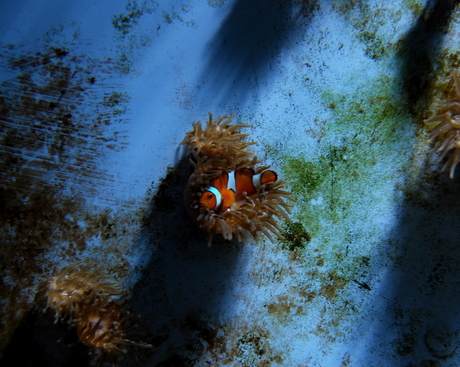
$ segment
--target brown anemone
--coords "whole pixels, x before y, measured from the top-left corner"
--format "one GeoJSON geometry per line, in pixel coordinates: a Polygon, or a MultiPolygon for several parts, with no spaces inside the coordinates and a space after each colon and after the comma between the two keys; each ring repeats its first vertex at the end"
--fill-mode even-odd
{"type": "Polygon", "coordinates": [[[128,344],[149,349],[151,345],[129,340],[127,336],[135,327],[132,316],[125,309],[126,293],[120,285],[110,280],[106,275],[102,273],[100,267],[79,262],[63,268],[57,275],[43,281],[39,284],[36,298],[43,311],[52,310],[55,315],[55,321],[65,321],[72,327],[76,328],[80,342],[92,348],[92,351],[108,354],[126,353],[128,344]]]}
{"type": "Polygon", "coordinates": [[[74,324],[79,338],[81,342],[96,352],[101,352],[105,354],[127,353],[127,346],[133,346],[145,348],[150,348],[151,345],[140,342],[136,342],[128,339],[128,335],[136,328],[132,315],[124,309],[125,301],[120,299],[112,299],[104,297],[94,297],[92,302],[86,306],[82,313],[80,312],[78,321],[74,324]]]}
{"type": "Polygon", "coordinates": [[[268,166],[256,166],[261,162],[247,147],[256,143],[246,141],[247,134],[240,133],[240,128],[251,126],[244,124],[229,125],[235,115],[229,117],[225,115],[213,120],[210,112],[206,128],[202,128],[201,122],[193,122],[193,130],[187,133],[183,143],[191,152],[190,162],[195,169],[189,179],[185,191],[185,205],[192,219],[196,222],[198,226],[209,234],[207,245],[211,245],[213,235],[222,234],[225,239],[230,240],[235,236],[239,241],[248,239],[248,234],[257,239],[260,232],[273,241],[273,235],[282,238],[278,220],[282,219],[289,220],[288,214],[294,200],[290,192],[284,190],[285,181],[281,180],[264,184],[254,193],[250,195],[245,194],[243,200],[229,209],[223,211],[219,210],[215,211],[197,204],[201,195],[209,186],[211,181],[223,173],[228,173],[243,168],[251,168],[256,175],[270,167],[268,166]]]}
{"type": "Polygon", "coordinates": [[[77,313],[83,309],[88,302],[92,302],[94,296],[99,296],[109,297],[120,296],[124,293],[120,285],[110,280],[107,276],[101,272],[99,267],[79,262],[65,267],[56,275],[42,281],[38,286],[37,299],[39,303],[43,306],[43,311],[50,310],[55,313],[55,322],[62,318],[74,318],[77,313]]]}
{"type": "MultiPolygon", "coordinates": [[[[460,102],[455,101],[451,102],[443,101],[436,101],[433,105],[438,108],[437,114],[425,121],[425,123],[440,122],[429,134],[429,142],[433,142],[434,140],[439,138],[441,142],[439,146],[432,150],[441,153],[438,162],[441,161],[452,149],[453,151],[441,170],[443,171],[450,166],[450,178],[453,178],[455,169],[460,160],[460,102]]],[[[455,83],[457,98],[460,101],[460,83],[457,70],[453,70],[453,78],[455,83]]]]}

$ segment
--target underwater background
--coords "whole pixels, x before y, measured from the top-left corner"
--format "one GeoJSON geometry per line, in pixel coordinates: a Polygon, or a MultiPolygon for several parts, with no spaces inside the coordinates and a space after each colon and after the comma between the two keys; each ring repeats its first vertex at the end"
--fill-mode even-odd
{"type": "Polygon", "coordinates": [[[79,366],[91,365],[160,366],[458,366],[460,339],[460,172],[451,179],[433,148],[440,143],[427,141],[431,127],[423,121],[436,113],[435,100],[456,100],[452,71],[460,66],[460,9],[455,0],[324,0],[48,1],[0,1],[0,273],[0,366],[79,366]],[[289,221],[281,222],[284,240],[225,241],[217,236],[207,248],[207,236],[188,216],[183,203],[183,190],[192,170],[181,142],[195,121],[207,122],[209,111],[215,116],[235,114],[234,123],[252,124],[242,132],[250,134],[255,154],[278,173],[296,199],[289,221]],[[127,307],[139,317],[137,339],[152,345],[150,349],[133,348],[117,362],[97,358],[82,344],[67,346],[76,340],[66,326],[36,309],[36,285],[68,265],[80,260],[96,262],[107,275],[130,293],[127,307]]]}

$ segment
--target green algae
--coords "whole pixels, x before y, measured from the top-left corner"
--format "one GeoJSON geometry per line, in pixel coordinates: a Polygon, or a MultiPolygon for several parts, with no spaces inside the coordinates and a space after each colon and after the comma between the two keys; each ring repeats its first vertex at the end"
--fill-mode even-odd
{"type": "Polygon", "coordinates": [[[116,15],[112,17],[112,24],[116,30],[120,32],[122,35],[126,35],[135,24],[137,24],[138,20],[142,14],[143,13],[139,10],[134,10],[136,11],[131,12],[127,15],[123,14],[116,15]]]}
{"type": "Polygon", "coordinates": [[[126,113],[129,100],[130,99],[128,94],[124,92],[117,92],[113,92],[105,95],[102,104],[103,105],[111,108],[112,115],[120,115],[126,113]]]}
{"type": "Polygon", "coordinates": [[[286,159],[285,164],[286,179],[292,188],[294,195],[304,197],[308,195],[308,193],[314,191],[323,180],[321,169],[319,165],[315,163],[303,160],[304,159],[296,157],[286,159]]]}
{"type": "Polygon", "coordinates": [[[377,60],[383,59],[389,53],[387,46],[383,40],[377,36],[376,32],[372,31],[365,30],[359,34],[358,38],[366,45],[365,52],[366,56],[371,58],[377,60]]]}
{"type": "Polygon", "coordinates": [[[218,8],[223,6],[225,2],[225,0],[207,0],[208,5],[214,8],[218,8]]]}
{"type": "Polygon", "coordinates": [[[337,291],[349,286],[366,292],[373,287],[368,274],[373,255],[378,248],[381,234],[384,230],[372,210],[376,207],[387,207],[392,204],[395,175],[400,175],[409,157],[405,158],[406,148],[404,141],[410,142],[415,136],[411,117],[395,89],[393,79],[381,77],[365,84],[359,84],[348,93],[341,93],[318,87],[318,92],[322,97],[322,105],[330,113],[315,156],[288,154],[274,143],[270,144],[267,152],[280,162],[282,175],[297,201],[293,213],[293,223],[284,225],[284,239],[280,241],[281,248],[299,254],[290,258],[295,261],[301,260],[306,269],[318,269],[311,281],[312,286],[318,286],[319,279],[328,279],[321,292],[316,293],[330,299],[337,291]],[[341,279],[337,284],[329,279],[341,279]]]}
{"type": "Polygon", "coordinates": [[[118,55],[118,59],[116,65],[119,71],[123,74],[128,74],[130,71],[133,64],[133,53],[136,48],[146,46],[150,41],[152,35],[140,35],[135,32],[134,31],[140,20],[143,17],[147,14],[151,14],[155,12],[158,6],[156,2],[152,0],[146,0],[139,3],[136,1],[129,1],[125,7],[125,12],[112,16],[112,24],[117,33],[117,38],[119,42],[116,46],[118,55]]]}
{"type": "Polygon", "coordinates": [[[326,134],[336,133],[340,135],[340,140],[336,139],[337,143],[341,141],[355,145],[359,144],[365,151],[378,141],[394,142],[399,135],[399,129],[405,126],[409,116],[402,101],[398,96],[397,91],[393,86],[393,82],[387,78],[381,77],[375,80],[372,84],[363,85],[356,88],[356,93],[348,96],[327,91],[322,92],[324,103],[328,106],[334,117],[335,123],[326,125],[326,134]]]}
{"type": "Polygon", "coordinates": [[[112,25],[122,36],[126,36],[131,30],[133,26],[137,25],[140,18],[145,14],[149,14],[154,12],[157,7],[157,3],[153,1],[145,1],[139,4],[135,1],[131,1],[133,2],[128,2],[125,8],[125,12],[112,17],[112,25]]]}
{"type": "Polygon", "coordinates": [[[403,2],[412,12],[415,17],[418,17],[422,12],[424,8],[425,4],[419,0],[403,0],[403,2]]]}
{"type": "Polygon", "coordinates": [[[454,52],[444,51],[440,59],[441,60],[440,65],[440,69],[443,74],[447,75],[451,73],[453,68],[457,68],[457,70],[460,66],[460,52],[458,51],[454,52]]]}
{"type": "Polygon", "coordinates": [[[166,23],[169,24],[173,23],[173,20],[170,14],[164,11],[163,14],[163,18],[166,23]]]}
{"type": "Polygon", "coordinates": [[[383,26],[387,26],[389,21],[391,20],[390,26],[394,28],[394,25],[402,18],[402,10],[393,11],[388,8],[376,6],[366,1],[360,0],[347,1],[347,0],[335,1],[332,6],[334,10],[343,16],[353,27],[357,33],[357,38],[365,45],[364,50],[366,56],[374,60],[381,60],[389,56],[392,44],[391,36],[391,32],[385,36],[381,30],[383,26]]]}
{"type": "Polygon", "coordinates": [[[311,235],[309,233],[300,222],[286,222],[283,226],[283,230],[281,234],[285,239],[281,240],[284,249],[288,249],[290,251],[294,251],[300,249],[304,249],[305,247],[311,239],[311,235]]]}

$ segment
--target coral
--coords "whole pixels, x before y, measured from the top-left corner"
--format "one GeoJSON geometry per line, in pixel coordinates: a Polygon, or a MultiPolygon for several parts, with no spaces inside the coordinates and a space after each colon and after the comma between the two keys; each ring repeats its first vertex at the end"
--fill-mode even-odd
{"type": "Polygon", "coordinates": [[[441,144],[432,150],[441,153],[438,162],[442,160],[446,156],[449,151],[454,150],[441,170],[443,171],[450,166],[450,178],[453,178],[455,169],[460,160],[460,83],[457,70],[453,70],[453,77],[455,84],[458,101],[451,102],[443,101],[438,101],[434,103],[434,106],[438,108],[437,114],[426,120],[425,123],[440,122],[430,133],[428,142],[432,142],[438,138],[441,140],[441,144]]]}
{"type": "Polygon", "coordinates": [[[80,341],[91,348],[93,352],[112,355],[119,353],[127,353],[126,345],[132,345],[149,349],[151,345],[127,339],[127,335],[136,327],[129,312],[125,310],[126,298],[126,293],[118,283],[110,281],[108,277],[102,273],[99,267],[79,262],[63,268],[57,275],[42,281],[38,287],[36,297],[38,305],[44,311],[51,310],[55,316],[55,321],[66,321],[71,327],[75,327],[80,341]]]}
{"type": "Polygon", "coordinates": [[[191,152],[190,162],[195,169],[188,181],[184,196],[186,207],[192,219],[196,222],[198,226],[209,234],[207,245],[211,245],[213,235],[222,234],[225,239],[230,240],[235,236],[239,241],[248,239],[249,234],[257,239],[259,233],[265,234],[269,239],[273,240],[272,234],[282,239],[281,230],[277,222],[278,218],[289,221],[288,214],[294,200],[290,192],[283,190],[285,181],[281,180],[264,184],[254,193],[250,195],[244,194],[243,200],[226,210],[214,210],[198,205],[200,197],[204,191],[208,188],[211,181],[223,173],[228,173],[243,168],[251,168],[256,175],[269,168],[269,166],[256,166],[261,162],[247,147],[256,143],[244,141],[249,134],[242,134],[238,129],[251,126],[244,124],[229,125],[234,116],[222,116],[213,121],[211,112],[209,118],[204,131],[200,122],[193,123],[193,130],[187,133],[183,143],[191,152]]]}

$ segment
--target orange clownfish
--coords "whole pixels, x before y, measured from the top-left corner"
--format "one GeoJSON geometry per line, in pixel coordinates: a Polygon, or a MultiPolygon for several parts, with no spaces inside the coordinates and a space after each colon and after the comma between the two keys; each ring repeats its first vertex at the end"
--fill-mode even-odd
{"type": "Polygon", "coordinates": [[[242,168],[228,173],[224,173],[212,180],[209,187],[204,191],[199,200],[198,204],[202,207],[206,207],[212,210],[218,210],[223,211],[228,209],[237,202],[241,202],[245,194],[250,195],[259,190],[261,186],[269,182],[275,182],[277,179],[277,175],[274,171],[268,170],[262,172],[256,175],[252,169],[248,168],[242,168]]]}

